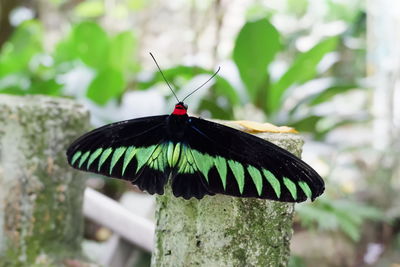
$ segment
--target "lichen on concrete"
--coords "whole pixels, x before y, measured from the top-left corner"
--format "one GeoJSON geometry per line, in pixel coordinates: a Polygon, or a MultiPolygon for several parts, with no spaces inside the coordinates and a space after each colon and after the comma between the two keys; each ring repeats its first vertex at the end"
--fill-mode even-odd
{"type": "Polygon", "coordinates": [[[72,141],[89,128],[88,119],[88,112],[74,101],[67,99],[38,96],[18,97],[14,96],[0,95],[0,249],[0,266],[59,266],[64,259],[79,257],[82,234],[83,220],[81,208],[84,188],[84,179],[79,173],[74,171],[68,166],[65,155],[66,148],[72,141]]]}
{"type": "MultiPolygon", "coordinates": [[[[289,258],[289,245],[292,234],[292,221],[294,210],[294,204],[250,198],[239,198],[221,195],[211,196],[206,196],[201,200],[194,199],[188,200],[173,197],[170,186],[166,186],[165,194],[157,197],[156,220],[156,232],[155,249],[153,253],[152,262],[152,267],[171,266],[175,267],[186,266],[228,267],[257,266],[286,266],[289,258]]],[[[274,143],[290,151],[300,157],[303,142],[300,136],[292,134],[284,134],[262,133],[257,136],[274,143]]]]}

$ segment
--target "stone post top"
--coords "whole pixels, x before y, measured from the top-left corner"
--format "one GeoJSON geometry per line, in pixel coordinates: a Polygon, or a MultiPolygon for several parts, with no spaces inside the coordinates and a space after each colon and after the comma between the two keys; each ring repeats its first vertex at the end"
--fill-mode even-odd
{"type": "MultiPolygon", "coordinates": [[[[288,132],[260,132],[256,133],[249,133],[267,141],[274,143],[274,144],[283,148],[289,151],[295,155],[300,157],[302,151],[302,147],[304,143],[303,137],[299,134],[288,132]]],[[[225,125],[241,131],[247,132],[245,128],[244,128],[239,124],[234,121],[216,120],[212,120],[213,121],[225,125]]]]}
{"type": "Polygon", "coordinates": [[[42,95],[34,95],[18,96],[14,95],[0,94],[0,105],[14,107],[18,108],[23,107],[33,107],[41,109],[44,108],[52,108],[65,109],[69,110],[72,109],[76,112],[87,112],[87,109],[82,105],[78,103],[73,99],[62,97],[58,97],[42,95]]]}

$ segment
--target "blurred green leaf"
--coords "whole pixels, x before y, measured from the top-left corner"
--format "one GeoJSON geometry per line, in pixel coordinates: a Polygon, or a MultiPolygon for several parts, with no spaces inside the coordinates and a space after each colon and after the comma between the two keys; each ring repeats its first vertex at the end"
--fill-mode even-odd
{"type": "Polygon", "coordinates": [[[30,83],[29,87],[27,88],[23,87],[17,82],[13,84],[6,86],[3,89],[0,85],[0,93],[5,94],[21,95],[38,94],[48,95],[55,96],[59,96],[61,92],[62,85],[58,84],[54,79],[44,80],[34,77],[32,81],[27,80],[26,82],[30,83]]]}
{"type": "Polygon", "coordinates": [[[98,73],[89,86],[87,93],[87,97],[96,103],[100,105],[105,105],[108,101],[112,99],[120,96],[123,92],[125,83],[123,75],[121,72],[113,69],[104,69],[98,73]]]}
{"type": "Polygon", "coordinates": [[[345,21],[348,23],[350,23],[354,21],[360,10],[364,10],[364,5],[363,1],[351,1],[343,2],[332,0],[327,0],[328,8],[331,11],[326,14],[328,20],[340,20],[345,21]]]}
{"type": "Polygon", "coordinates": [[[213,87],[211,87],[215,90],[215,94],[218,95],[227,97],[232,107],[240,104],[240,99],[234,87],[225,79],[221,77],[216,77],[216,81],[213,87]]]}
{"type": "Polygon", "coordinates": [[[331,200],[324,198],[320,198],[312,205],[298,205],[297,210],[301,223],[307,227],[313,227],[315,222],[319,228],[323,230],[336,230],[340,229],[342,231],[354,241],[359,241],[361,234],[361,225],[367,219],[378,221],[382,221],[386,220],[384,214],[379,210],[377,208],[349,200],[331,200]]]}
{"type": "Polygon", "coordinates": [[[332,118],[329,118],[325,116],[312,115],[296,120],[298,121],[292,121],[287,123],[289,126],[294,128],[300,132],[305,132],[312,133],[315,140],[322,140],[329,133],[333,130],[339,127],[347,125],[352,125],[368,121],[368,118],[341,118],[337,121],[332,122],[332,118]]]}
{"type": "Polygon", "coordinates": [[[297,214],[299,215],[300,219],[302,225],[309,228],[313,228],[315,225],[319,228],[323,230],[338,230],[338,225],[337,218],[334,213],[329,203],[321,202],[314,202],[313,205],[297,205],[297,214]]]}
{"type": "Polygon", "coordinates": [[[307,11],[308,7],[308,0],[288,0],[287,5],[288,10],[289,12],[294,14],[299,17],[304,15],[307,11]]]}
{"type": "Polygon", "coordinates": [[[212,118],[229,120],[234,119],[233,114],[233,107],[234,107],[240,104],[240,99],[236,91],[228,81],[221,77],[215,77],[216,81],[213,86],[209,89],[210,91],[202,100],[198,108],[197,112],[205,110],[210,111],[212,118]]]}
{"type": "Polygon", "coordinates": [[[317,73],[317,67],[323,56],[330,52],[334,50],[337,44],[337,37],[333,37],[324,40],[319,43],[312,48],[308,51],[299,55],[288,69],[277,82],[273,84],[269,94],[268,95],[267,104],[268,102],[267,111],[268,113],[272,113],[278,110],[283,100],[283,94],[290,86],[302,84],[311,79],[315,77],[317,73]]]}
{"type": "Polygon", "coordinates": [[[298,256],[294,255],[290,255],[290,257],[288,267],[307,267],[307,266],[302,258],[298,256]]]}
{"type": "Polygon", "coordinates": [[[252,101],[256,100],[257,97],[260,90],[266,90],[268,79],[268,67],[274,58],[276,54],[281,48],[280,37],[279,33],[271,23],[266,19],[262,19],[255,21],[246,23],[239,33],[235,43],[233,54],[233,58],[239,70],[240,75],[246,87],[252,101]]]}
{"type": "Polygon", "coordinates": [[[356,85],[340,85],[336,86],[330,87],[319,93],[312,96],[312,100],[307,103],[311,106],[313,106],[329,101],[335,96],[349,91],[358,88],[356,85]]]}
{"type": "Polygon", "coordinates": [[[360,239],[361,233],[360,228],[359,228],[362,223],[362,217],[357,214],[351,213],[347,213],[344,211],[339,209],[335,209],[337,210],[334,210],[338,224],[338,228],[342,230],[342,231],[354,241],[358,241],[360,239]]]}
{"type": "Polygon", "coordinates": [[[54,78],[49,80],[34,80],[31,85],[31,87],[27,90],[26,94],[40,94],[54,96],[59,96],[61,92],[62,85],[57,83],[54,78]]]}
{"type": "Polygon", "coordinates": [[[317,131],[316,126],[319,121],[324,118],[322,116],[312,115],[300,119],[296,121],[289,122],[288,125],[291,127],[295,128],[297,131],[302,132],[315,132],[317,131]]]}
{"type": "Polygon", "coordinates": [[[111,39],[110,46],[110,66],[115,69],[123,71],[135,66],[134,57],[137,46],[135,37],[132,33],[127,31],[128,32],[122,32],[118,34],[113,38],[111,39]]]}
{"type": "Polygon", "coordinates": [[[78,57],[75,53],[74,43],[70,39],[66,39],[62,40],[57,44],[56,45],[55,50],[53,56],[55,63],[55,68],[60,70],[65,71],[69,70],[74,67],[73,61],[78,59],[78,57]]]}
{"type": "Polygon", "coordinates": [[[359,88],[359,86],[355,85],[335,85],[326,88],[320,92],[313,94],[307,95],[298,101],[294,107],[290,109],[289,114],[291,116],[297,112],[301,107],[310,107],[327,102],[331,101],[334,96],[359,88]]]}
{"type": "Polygon", "coordinates": [[[198,111],[203,111],[205,110],[210,112],[211,113],[211,117],[214,118],[228,120],[232,119],[232,113],[230,109],[227,110],[218,105],[218,103],[216,103],[215,99],[203,99],[200,104],[198,108],[198,111]]]}
{"type": "MultiPolygon", "coordinates": [[[[386,218],[382,211],[372,206],[367,206],[369,205],[359,203],[359,202],[344,199],[340,199],[338,200],[332,201],[331,204],[336,210],[340,210],[344,212],[342,213],[349,214],[354,214],[354,213],[363,218],[365,218],[375,220],[386,220],[386,218]]],[[[362,222],[362,219],[358,218],[357,222],[362,222]]]]}
{"type": "Polygon", "coordinates": [[[247,8],[245,16],[247,21],[253,21],[261,19],[266,19],[264,18],[270,19],[273,15],[277,13],[277,10],[274,9],[267,6],[263,3],[258,1],[255,1],[247,8]]]}
{"type": "MultiPolygon", "coordinates": [[[[173,86],[176,91],[180,91],[180,87],[177,83],[177,79],[183,79],[186,81],[194,77],[199,74],[212,74],[212,72],[200,67],[192,66],[188,66],[178,65],[178,66],[162,70],[166,78],[173,86]]],[[[152,77],[148,80],[144,81],[140,81],[138,84],[138,89],[144,90],[149,88],[160,82],[165,82],[161,74],[157,70],[152,77]]]]}
{"type": "Polygon", "coordinates": [[[74,27],[72,35],[72,40],[74,43],[74,47],[78,57],[85,63],[90,66],[101,70],[104,66],[108,55],[109,49],[108,37],[106,33],[98,24],[90,22],[84,22],[74,27]]]}
{"type": "Polygon", "coordinates": [[[0,94],[4,94],[19,95],[24,95],[26,94],[26,90],[24,90],[21,88],[17,86],[10,86],[12,87],[7,87],[3,89],[0,89],[0,94]]]}
{"type": "Polygon", "coordinates": [[[43,51],[42,42],[43,35],[43,31],[42,27],[39,22],[34,20],[24,22],[18,27],[16,29],[9,40],[2,46],[0,53],[0,77],[10,74],[23,71],[28,71],[29,67],[29,63],[34,55],[43,51]]]}
{"type": "Polygon", "coordinates": [[[376,208],[364,205],[360,203],[343,200],[336,200],[331,203],[334,210],[338,218],[339,227],[354,241],[358,241],[361,235],[360,231],[360,227],[364,220],[368,219],[380,221],[381,220],[385,220],[384,214],[376,208]]]}
{"type": "Polygon", "coordinates": [[[88,18],[98,17],[104,14],[105,10],[103,1],[95,0],[88,0],[80,3],[76,6],[74,10],[75,14],[81,17],[88,18]]]}
{"type": "MultiPolygon", "coordinates": [[[[188,80],[192,79],[196,76],[202,74],[208,74],[212,75],[214,72],[200,67],[192,66],[184,66],[180,65],[169,69],[162,70],[166,78],[173,86],[176,91],[180,91],[180,85],[188,80]]],[[[230,112],[232,112],[232,107],[240,104],[240,98],[235,89],[227,80],[220,76],[218,76],[213,79],[215,79],[215,83],[210,89],[214,98],[221,96],[226,97],[229,102],[230,109],[229,107],[230,112]]],[[[160,73],[156,72],[154,76],[150,79],[146,81],[139,82],[138,87],[140,89],[147,89],[156,84],[160,82],[165,83],[165,82],[160,73]]],[[[211,108],[213,111],[213,115],[218,114],[223,114],[229,111],[212,106],[211,108]]],[[[225,115],[218,116],[215,118],[221,118],[221,116],[227,117],[226,113],[225,115]]],[[[205,103],[209,107],[212,105],[205,103]]],[[[233,116],[228,116],[231,118],[233,116]]]]}
{"type": "Polygon", "coordinates": [[[130,8],[135,11],[138,11],[144,8],[149,1],[143,0],[127,0],[128,6],[130,8]]]}
{"type": "Polygon", "coordinates": [[[55,53],[55,60],[59,65],[69,61],[80,59],[87,65],[98,70],[109,67],[108,65],[109,53],[109,39],[105,31],[98,25],[92,22],[83,22],[74,26],[69,37],[58,44],[55,53]]]}

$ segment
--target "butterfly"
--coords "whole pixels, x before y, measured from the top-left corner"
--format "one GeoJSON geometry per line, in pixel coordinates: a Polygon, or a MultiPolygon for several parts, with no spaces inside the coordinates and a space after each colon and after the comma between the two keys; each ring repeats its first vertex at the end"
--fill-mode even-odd
{"type": "MultiPolygon", "coordinates": [[[[205,195],[221,194],[239,197],[248,197],[288,202],[302,202],[309,198],[313,200],[324,192],[324,182],[317,172],[303,161],[287,151],[269,142],[250,134],[207,120],[187,115],[187,105],[183,102],[187,97],[176,104],[172,114],[140,118],[113,123],[91,131],[74,141],[67,150],[68,163],[75,168],[129,181],[151,194],[163,194],[165,185],[171,179],[172,192],[177,197],[202,199],[205,195]]],[[[162,75],[164,75],[152,55],[162,75]]],[[[216,75],[217,71],[207,82],[216,75]]],[[[172,89],[167,80],[168,86],[172,89]]]]}

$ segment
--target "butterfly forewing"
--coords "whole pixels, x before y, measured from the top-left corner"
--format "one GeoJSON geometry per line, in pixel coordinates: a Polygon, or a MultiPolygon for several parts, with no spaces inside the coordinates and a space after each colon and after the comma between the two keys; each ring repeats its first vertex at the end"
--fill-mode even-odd
{"type": "Polygon", "coordinates": [[[165,183],[167,179],[167,166],[162,164],[163,153],[159,153],[165,141],[164,136],[166,120],[167,116],[156,116],[114,123],[97,129],[86,134],[74,142],[67,151],[68,162],[74,167],[84,171],[89,171],[107,176],[129,180],[133,183],[138,185],[142,190],[146,190],[150,193],[158,193],[162,194],[165,183]],[[158,153],[156,158],[155,153],[158,153]]]}
{"type": "Polygon", "coordinates": [[[191,117],[189,121],[190,126],[185,136],[192,152],[195,157],[195,161],[204,172],[201,172],[208,182],[208,188],[211,192],[243,197],[256,197],[291,202],[300,202],[309,198],[314,199],[324,191],[324,183],[318,174],[308,165],[287,151],[271,143],[246,133],[212,122],[191,117]]]}

